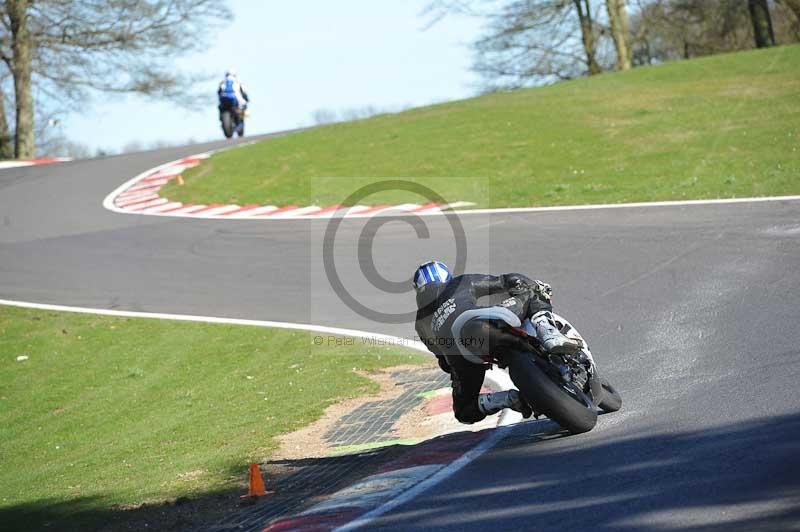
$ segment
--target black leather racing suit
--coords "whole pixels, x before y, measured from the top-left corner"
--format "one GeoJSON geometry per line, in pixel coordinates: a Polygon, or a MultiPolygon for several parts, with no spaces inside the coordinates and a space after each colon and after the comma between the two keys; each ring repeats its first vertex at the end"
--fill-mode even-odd
{"type": "Polygon", "coordinates": [[[550,303],[538,298],[530,288],[535,283],[521,274],[507,274],[500,276],[477,274],[467,274],[455,277],[444,286],[433,284],[424,287],[417,297],[418,308],[415,327],[420,338],[437,358],[441,368],[451,374],[454,416],[462,423],[475,423],[485,418],[478,405],[478,398],[488,365],[481,365],[465,360],[456,342],[463,342],[464,347],[478,354],[501,354],[510,350],[525,349],[525,344],[518,336],[504,331],[490,322],[479,320],[470,320],[461,331],[460,338],[454,337],[451,327],[458,316],[469,310],[489,307],[477,304],[477,298],[489,295],[505,293],[509,296],[500,305],[510,310],[522,320],[542,310],[551,310],[550,303]]]}

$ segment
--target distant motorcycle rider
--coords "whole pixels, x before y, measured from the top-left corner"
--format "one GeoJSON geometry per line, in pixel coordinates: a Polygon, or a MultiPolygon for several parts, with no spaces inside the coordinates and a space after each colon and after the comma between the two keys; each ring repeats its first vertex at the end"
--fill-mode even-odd
{"type": "Polygon", "coordinates": [[[551,313],[551,286],[545,283],[533,280],[521,274],[511,273],[498,276],[479,274],[466,274],[454,277],[444,263],[434,260],[420,265],[414,274],[413,283],[417,293],[417,311],[415,328],[420,338],[436,357],[441,369],[450,374],[455,418],[462,423],[473,424],[505,408],[514,409],[529,418],[533,411],[517,390],[488,393],[480,393],[488,365],[480,365],[465,359],[462,349],[478,355],[519,352],[529,349],[526,340],[508,330],[511,326],[519,326],[520,321],[529,318],[543,347],[553,353],[575,352],[582,347],[578,341],[564,336],[555,325],[551,313]],[[498,306],[478,306],[477,299],[484,296],[504,293],[508,295],[498,306]]]}
{"type": "MultiPolygon", "coordinates": [[[[218,89],[219,109],[220,113],[226,109],[233,109],[242,114],[247,108],[249,98],[244,86],[239,80],[234,69],[229,69],[225,72],[225,76],[219,85],[218,89]]],[[[239,120],[237,124],[237,132],[241,134],[240,128],[243,129],[243,121],[239,120]]]]}

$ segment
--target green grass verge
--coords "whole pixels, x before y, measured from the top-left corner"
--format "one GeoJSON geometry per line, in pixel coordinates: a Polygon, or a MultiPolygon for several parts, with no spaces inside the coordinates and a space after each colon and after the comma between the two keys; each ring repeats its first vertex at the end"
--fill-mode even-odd
{"type": "Polygon", "coordinates": [[[329,348],[313,346],[311,333],[266,328],[104,317],[0,307],[0,528],[12,530],[39,530],[48,523],[58,529],[83,530],[108,521],[110,510],[230,489],[242,479],[249,461],[263,461],[276,447],[276,437],[317,419],[331,402],[378,389],[373,382],[352,372],[425,361],[424,356],[393,348],[356,346],[329,348]],[[62,520],[52,523],[54,507],[62,520]],[[22,355],[30,357],[24,361],[15,360],[22,355]]]}
{"type": "MultiPolygon", "coordinates": [[[[546,87],[494,94],[360,121],[317,128],[221,153],[185,174],[186,186],[170,183],[162,195],[174,200],[197,203],[330,205],[340,203],[352,190],[377,178],[404,177],[429,185],[447,199],[472,201],[483,207],[527,206],[795,194],[800,193],[800,49],[800,45],[703,58],[565,82],[546,87]]],[[[402,192],[383,192],[360,203],[419,202],[419,196],[402,192]]]]}

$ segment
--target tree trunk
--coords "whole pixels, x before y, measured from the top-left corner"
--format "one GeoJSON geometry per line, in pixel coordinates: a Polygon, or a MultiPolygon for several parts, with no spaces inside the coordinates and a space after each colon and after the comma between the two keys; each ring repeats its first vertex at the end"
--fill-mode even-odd
{"type": "Polygon", "coordinates": [[[572,0],[575,6],[578,14],[582,35],[583,44],[586,55],[586,62],[588,69],[590,75],[600,74],[602,70],[596,60],[595,40],[593,30],[593,23],[589,4],[589,0],[583,0],[585,7],[581,0],[572,0]]]}
{"type": "Polygon", "coordinates": [[[17,158],[33,158],[35,142],[34,135],[34,116],[31,79],[31,40],[28,28],[28,16],[27,9],[29,5],[29,0],[7,0],[6,4],[11,27],[12,37],[13,69],[16,109],[15,154],[17,158]]]}
{"type": "Polygon", "coordinates": [[[753,27],[755,43],[758,48],[773,46],[775,41],[767,0],[748,0],[748,6],[753,27]]]}
{"type": "Polygon", "coordinates": [[[5,96],[0,92],[0,159],[14,159],[14,148],[8,128],[7,118],[5,111],[5,96]]]}
{"type": "Polygon", "coordinates": [[[616,64],[617,70],[629,70],[631,67],[630,48],[628,40],[628,24],[626,8],[625,9],[624,0],[606,0],[606,6],[610,23],[612,36],[614,42],[616,53],[616,64]]]}

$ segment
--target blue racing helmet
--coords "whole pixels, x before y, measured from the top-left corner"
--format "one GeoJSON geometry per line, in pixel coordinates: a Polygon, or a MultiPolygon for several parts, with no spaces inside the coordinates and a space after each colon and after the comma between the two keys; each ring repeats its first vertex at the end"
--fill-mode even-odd
{"type": "Polygon", "coordinates": [[[434,260],[421,264],[417,269],[413,278],[413,284],[418,293],[424,286],[434,283],[446,283],[452,279],[452,275],[446,265],[442,262],[434,260]]]}

